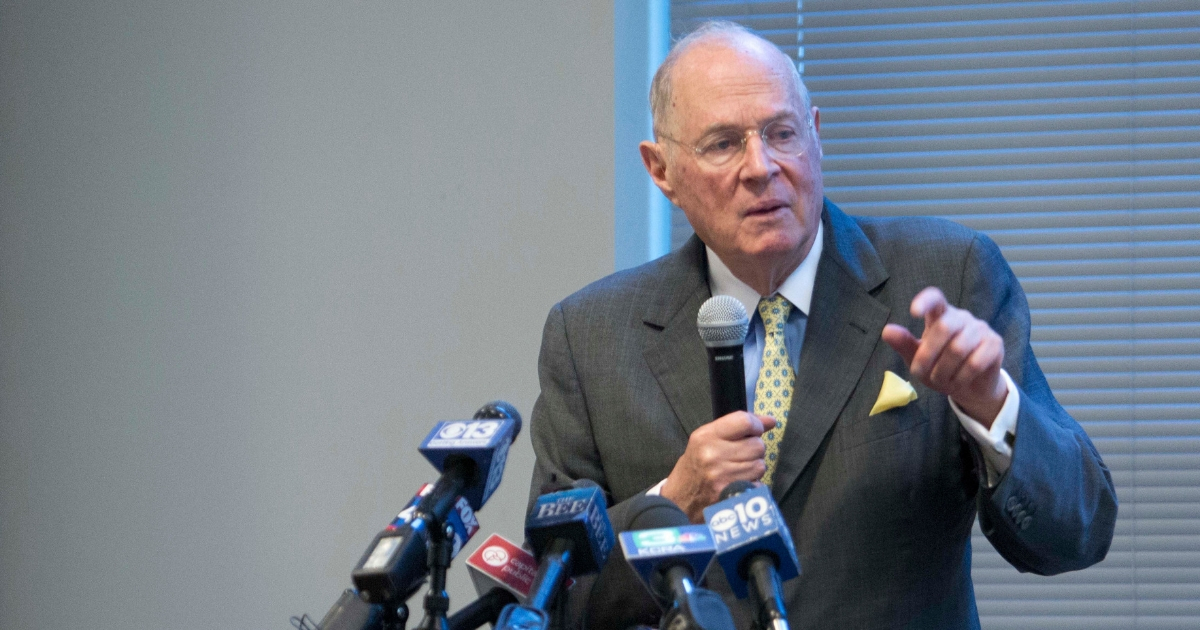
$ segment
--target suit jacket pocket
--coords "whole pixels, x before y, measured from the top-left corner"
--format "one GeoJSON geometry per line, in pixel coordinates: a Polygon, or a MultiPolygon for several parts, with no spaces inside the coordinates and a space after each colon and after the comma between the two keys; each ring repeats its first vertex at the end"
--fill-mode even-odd
{"type": "Polygon", "coordinates": [[[872,416],[867,415],[874,401],[870,400],[860,409],[858,404],[853,403],[847,407],[839,433],[842,451],[880,440],[927,425],[930,417],[919,399],[903,407],[891,409],[872,416]]]}

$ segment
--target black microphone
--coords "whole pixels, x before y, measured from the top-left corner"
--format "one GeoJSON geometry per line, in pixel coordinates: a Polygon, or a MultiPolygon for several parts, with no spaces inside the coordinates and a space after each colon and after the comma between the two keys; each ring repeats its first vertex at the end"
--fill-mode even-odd
{"type": "Polygon", "coordinates": [[[734,297],[726,295],[716,295],[704,302],[699,311],[697,321],[699,333],[708,351],[713,417],[718,418],[735,411],[745,411],[747,407],[745,373],[743,359],[743,347],[749,327],[750,320],[742,303],[734,297]]]}
{"type": "MultiPolygon", "coordinates": [[[[662,606],[641,584],[637,573],[623,555],[613,553],[603,566],[590,592],[586,608],[584,627],[593,630],[607,630],[641,625],[656,626],[662,614],[662,606]]],[[[637,529],[650,529],[688,524],[688,519],[674,503],[662,496],[643,495],[630,499],[623,509],[609,511],[616,520],[613,524],[614,530],[619,533],[637,529]]]]}
{"type": "Polygon", "coordinates": [[[755,612],[755,627],[773,630],[789,630],[781,582],[798,576],[800,571],[792,537],[768,488],[760,484],[735,480],[722,491],[720,501],[704,509],[704,515],[715,542],[718,559],[735,594],[740,598],[751,596],[755,612]]]}
{"type": "Polygon", "coordinates": [[[487,623],[495,624],[501,612],[507,605],[517,603],[518,599],[512,592],[504,588],[496,586],[470,604],[458,611],[447,620],[448,630],[473,630],[487,623]]]}
{"type": "Polygon", "coordinates": [[[510,446],[520,431],[522,418],[511,405],[502,401],[495,401],[482,406],[471,420],[445,421],[438,423],[424,441],[419,450],[442,474],[429,492],[421,498],[411,519],[400,527],[386,529],[377,536],[352,573],[353,582],[364,600],[374,604],[402,601],[415,592],[428,573],[428,545],[432,537],[441,536],[448,515],[461,498],[467,501],[471,509],[478,510],[499,485],[510,446]],[[435,526],[440,531],[430,532],[435,526]]]}
{"type": "Polygon", "coordinates": [[[346,589],[318,624],[319,630],[381,630],[383,623],[382,606],[369,604],[362,600],[353,589],[346,589]]]}
{"type": "Polygon", "coordinates": [[[691,525],[682,510],[668,501],[662,512],[674,512],[668,517],[661,517],[655,522],[634,522],[629,531],[621,533],[620,538],[624,558],[665,610],[658,627],[674,630],[734,630],[734,621],[730,612],[719,595],[712,591],[700,587],[696,584],[704,574],[715,553],[713,537],[706,525],[691,525]]]}

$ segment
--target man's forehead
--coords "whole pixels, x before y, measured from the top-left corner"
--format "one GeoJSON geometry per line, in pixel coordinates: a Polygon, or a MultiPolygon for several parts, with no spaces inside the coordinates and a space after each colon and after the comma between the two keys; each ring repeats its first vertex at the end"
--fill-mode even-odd
{"type": "MultiPolygon", "coordinates": [[[[795,89],[789,59],[768,43],[765,48],[759,41],[727,41],[697,43],[680,57],[672,74],[672,90],[674,97],[669,106],[684,115],[699,107],[742,104],[762,101],[764,96],[773,95],[789,105],[794,104],[795,89]]],[[[778,112],[771,112],[766,115],[774,116],[778,112]]]]}
{"type": "Polygon", "coordinates": [[[680,56],[676,64],[676,80],[692,75],[691,80],[699,78],[720,79],[732,74],[737,74],[749,71],[785,77],[790,75],[790,60],[770,43],[748,38],[727,39],[723,38],[695,43],[680,56]]]}

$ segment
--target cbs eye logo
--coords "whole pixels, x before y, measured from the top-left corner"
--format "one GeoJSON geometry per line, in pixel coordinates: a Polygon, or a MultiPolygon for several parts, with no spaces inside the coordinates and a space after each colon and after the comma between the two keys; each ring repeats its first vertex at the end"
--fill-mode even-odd
{"type": "Polygon", "coordinates": [[[489,439],[494,436],[500,427],[500,421],[473,421],[469,422],[452,422],[445,425],[438,433],[437,438],[450,440],[459,439],[489,439]]]}

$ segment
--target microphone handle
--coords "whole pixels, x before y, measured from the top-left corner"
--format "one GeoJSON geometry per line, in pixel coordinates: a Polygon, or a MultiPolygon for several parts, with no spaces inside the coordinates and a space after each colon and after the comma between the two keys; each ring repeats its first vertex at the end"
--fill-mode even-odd
{"type": "Polygon", "coordinates": [[[442,474],[428,494],[421,498],[415,510],[415,517],[429,517],[438,525],[444,525],[447,517],[457,502],[461,491],[470,484],[477,473],[475,462],[466,457],[452,457],[448,458],[442,474]]]}
{"type": "Polygon", "coordinates": [[[713,418],[719,418],[735,411],[745,411],[747,407],[745,373],[743,358],[743,345],[739,344],[722,347],[708,347],[710,377],[712,396],[713,418]]]}
{"type": "Polygon", "coordinates": [[[557,538],[552,541],[540,563],[531,588],[529,600],[529,607],[544,611],[549,609],[569,575],[573,558],[573,543],[570,539],[557,538]]]}
{"type": "Polygon", "coordinates": [[[750,557],[748,564],[748,575],[753,598],[757,601],[757,627],[767,630],[789,630],[786,609],[783,599],[781,583],[779,581],[774,559],[767,553],[756,553],[750,557]]]}

